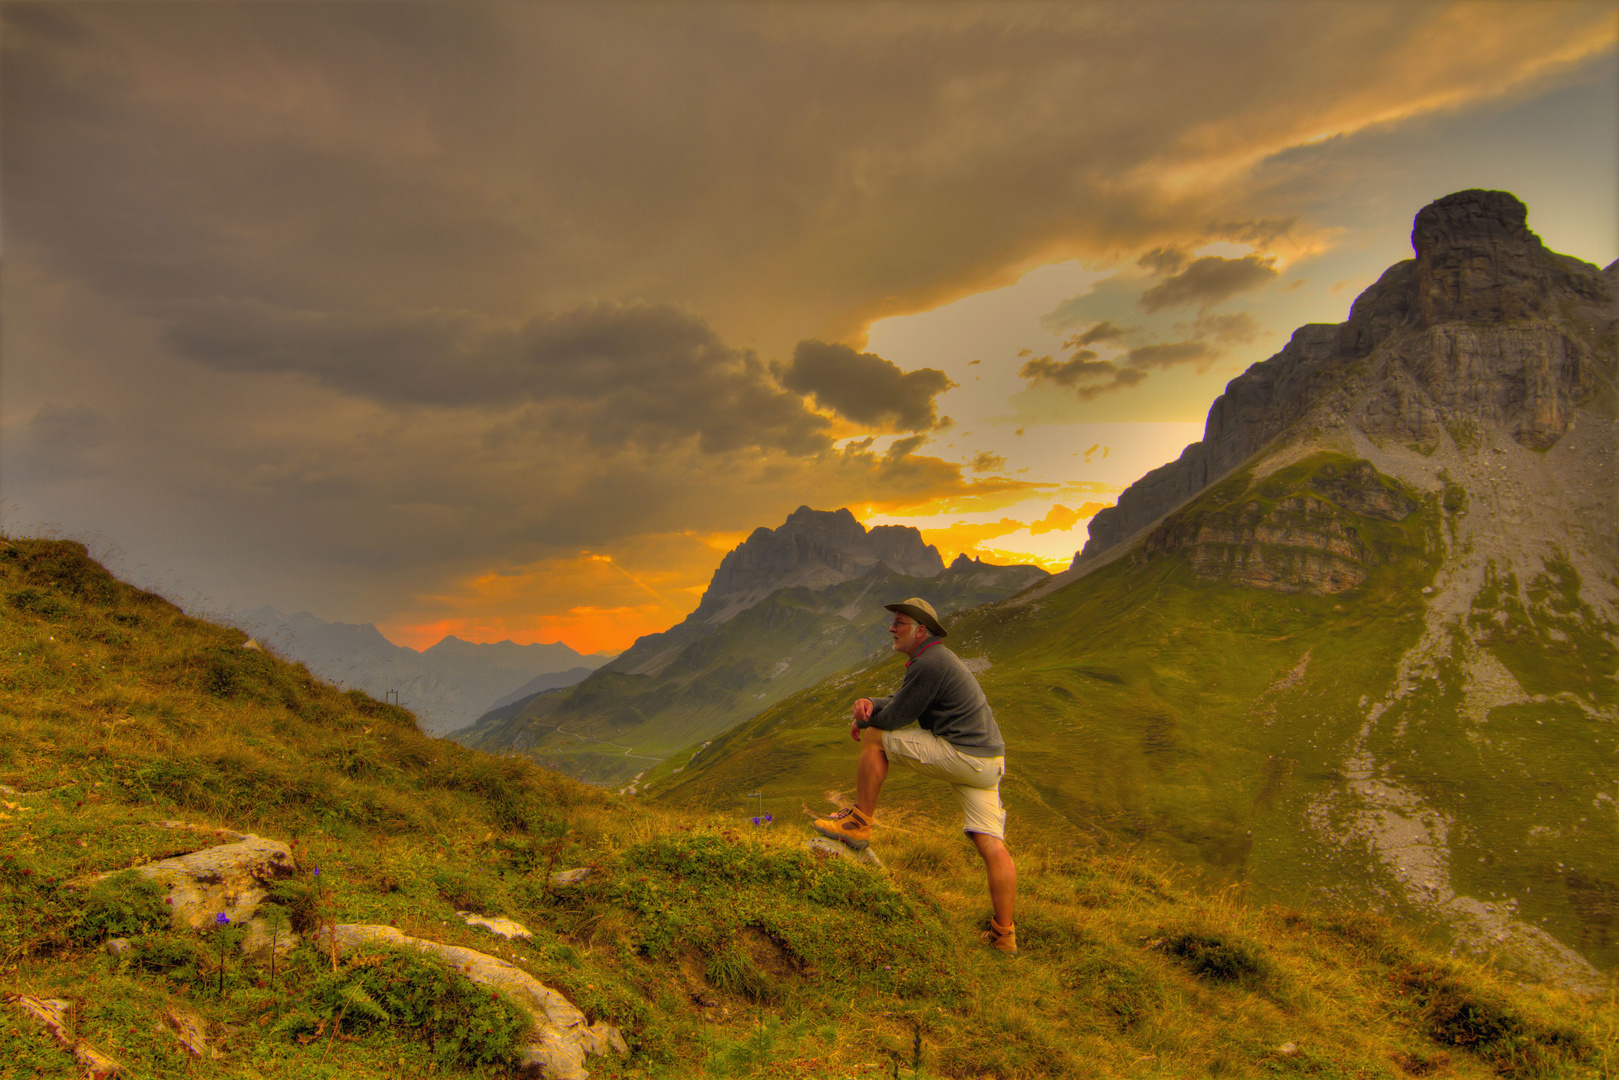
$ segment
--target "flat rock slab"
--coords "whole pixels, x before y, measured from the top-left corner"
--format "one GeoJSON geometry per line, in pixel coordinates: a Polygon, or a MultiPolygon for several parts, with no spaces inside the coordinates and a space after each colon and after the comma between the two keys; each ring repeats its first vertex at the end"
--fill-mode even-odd
{"type": "Polygon", "coordinates": [[[533,935],[523,924],[507,918],[480,915],[467,911],[458,911],[457,914],[469,925],[483,928],[499,936],[509,940],[518,939],[530,939],[533,935]]]}
{"type": "Polygon", "coordinates": [[[548,878],[549,885],[554,888],[560,888],[580,884],[589,878],[592,872],[589,867],[560,870],[552,874],[548,878]]]}
{"type": "MultiPolygon", "coordinates": [[[[478,951],[407,936],[395,928],[381,925],[339,924],[332,929],[338,951],[343,952],[366,946],[410,948],[440,957],[476,983],[504,993],[534,1018],[534,1040],[522,1053],[519,1075],[557,1080],[584,1080],[589,1075],[583,1066],[584,1056],[612,1050],[627,1056],[629,1049],[618,1029],[603,1022],[587,1024],[585,1015],[567,999],[512,963],[478,951]]],[[[329,947],[326,930],[315,934],[321,947],[329,947]]]]}
{"type": "Polygon", "coordinates": [[[121,1074],[121,1065],[83,1041],[75,1039],[70,1032],[69,1016],[71,1002],[55,999],[43,999],[21,994],[6,994],[6,1001],[41,1025],[49,1037],[65,1050],[72,1053],[86,1080],[108,1080],[121,1074]]]}
{"type": "Polygon", "coordinates": [[[217,1049],[211,1046],[206,1031],[206,1026],[199,1016],[170,1003],[165,1009],[163,1015],[164,1022],[189,1054],[197,1058],[207,1060],[217,1059],[223,1056],[217,1049]]]}
{"type": "Polygon", "coordinates": [[[855,851],[842,842],[823,837],[814,837],[804,842],[805,849],[826,855],[852,859],[853,861],[881,869],[883,865],[880,859],[869,847],[859,852],[855,851]]]}

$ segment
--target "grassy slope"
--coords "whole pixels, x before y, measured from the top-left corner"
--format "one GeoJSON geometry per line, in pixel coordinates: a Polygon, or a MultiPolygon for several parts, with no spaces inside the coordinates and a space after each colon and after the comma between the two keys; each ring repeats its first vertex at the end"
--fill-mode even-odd
{"type": "MultiPolygon", "coordinates": [[[[1346,762],[1356,742],[1392,765],[1395,777],[1450,815],[1457,890],[1486,899],[1518,898],[1520,917],[1549,931],[1608,971],[1619,961],[1619,827],[1599,802],[1619,763],[1612,730],[1563,700],[1499,710],[1483,743],[1457,711],[1461,676],[1441,670],[1368,724],[1366,704],[1391,698],[1401,658],[1423,632],[1423,590],[1439,563],[1443,500],[1413,496],[1421,508],[1399,523],[1344,513],[1381,562],[1362,585],[1334,596],[1275,593],[1197,578],[1184,553],[1120,560],[1030,605],[994,605],[960,621],[949,639],[960,655],[992,661],[981,679],[1011,748],[1005,793],[1017,838],[1138,850],[1246,887],[1250,899],[1294,903],[1327,900],[1428,920],[1363,845],[1328,842],[1302,824],[1346,785],[1346,762]]],[[[691,757],[682,755],[648,777],[654,797],[671,805],[713,805],[761,789],[766,809],[815,808],[852,785],[853,754],[846,734],[848,702],[898,683],[900,664],[895,659],[841,675],[784,702],[691,757]]],[[[1597,703],[1612,695],[1612,645],[1581,604],[1570,576],[1551,574],[1517,592],[1505,585],[1481,603],[1530,605],[1534,618],[1509,618],[1489,645],[1530,690],[1575,689],[1597,703]]],[[[1328,456],[1311,457],[1255,484],[1245,472],[1226,479],[1184,511],[1193,521],[1254,502],[1267,506],[1316,484],[1318,468],[1347,462],[1328,456]]],[[[885,799],[896,826],[918,814],[936,826],[955,814],[935,788],[895,772],[885,799]]]]}
{"type": "MultiPolygon", "coordinates": [[[[919,828],[885,845],[885,874],[803,853],[801,828],[751,828],[738,814],[689,814],[637,805],[533,767],[421,736],[402,711],[319,684],[301,668],[240,647],[241,634],[187,618],[159,599],[113,582],[73,544],[0,540],[0,782],[14,789],[0,815],[0,987],[75,1000],[75,1031],[139,1076],[372,1077],[473,1074],[450,1051],[501,1053],[495,1003],[455,997],[455,978],[394,961],[337,970],[306,949],[269,974],[231,956],[221,970],[213,945],[153,927],[135,936],[145,967],[109,957],[95,946],[121,919],[140,915],[138,896],[88,896],[65,880],[135,865],[209,842],[155,824],[173,818],[293,840],[301,872],[287,888],[294,914],[397,924],[404,932],[500,953],[567,995],[591,1017],[621,1025],[636,1051],[628,1061],[590,1058],[593,1076],[1114,1076],[1289,1075],[1323,1077],[1600,1075],[1619,1050],[1619,1008],[1503,984],[1479,969],[1430,955],[1375,919],[1249,907],[1182,889],[1143,861],[1055,845],[1021,844],[1023,957],[1008,964],[970,940],[984,918],[980,872],[949,828],[919,828]],[[381,1000],[380,971],[405,990],[478,1013],[437,1033],[346,1011],[336,1039],[331,1021],[363,985],[381,1000]],[[157,1017],[173,1003],[198,1011],[225,1050],[219,1060],[187,1061],[157,1017]],[[458,922],[464,908],[519,918],[535,930],[533,941],[508,945],[458,922]],[[544,885],[551,867],[594,866],[587,886],[558,894],[544,885]]],[[[0,1030],[5,1075],[73,1076],[71,1061],[9,1012],[0,1030]]],[[[1049,685],[1128,687],[1055,669],[1049,685]]]]}
{"type": "Polygon", "coordinates": [[[970,567],[927,580],[890,574],[853,580],[821,590],[785,588],[715,628],[703,627],[657,675],[628,674],[612,664],[570,689],[540,696],[510,717],[492,718],[452,736],[463,744],[498,753],[514,747],[571,776],[599,783],[622,783],[673,753],[734,726],[786,696],[813,685],[883,646],[882,605],[895,597],[922,596],[944,611],[976,606],[1014,591],[999,582],[1024,580],[1018,568],[970,567]]]}

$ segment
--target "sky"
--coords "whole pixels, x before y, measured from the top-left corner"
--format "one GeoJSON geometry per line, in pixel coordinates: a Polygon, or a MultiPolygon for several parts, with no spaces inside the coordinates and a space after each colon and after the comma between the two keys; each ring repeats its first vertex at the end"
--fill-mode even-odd
{"type": "Polygon", "coordinates": [[[1549,247],[1605,267],[1619,255],[1619,2],[1595,2],[718,3],[145,3],[0,3],[0,529],[82,540],[117,573],[206,614],[271,606],[380,627],[393,641],[562,641],[583,652],[619,650],[689,614],[726,551],[800,507],[849,508],[866,524],[914,524],[943,554],[1066,568],[1097,508],[1201,435],[1204,415],[1230,379],[1279,350],[1299,324],[1343,321],[1355,296],[1409,251],[1410,220],[1429,201],[1466,187],[1512,190],[1549,247]]]}

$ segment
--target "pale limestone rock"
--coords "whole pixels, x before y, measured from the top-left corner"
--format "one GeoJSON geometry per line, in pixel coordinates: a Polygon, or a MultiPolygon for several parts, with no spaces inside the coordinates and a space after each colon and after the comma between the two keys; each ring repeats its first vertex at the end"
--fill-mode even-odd
{"type": "Polygon", "coordinates": [[[108,1080],[121,1074],[121,1066],[111,1058],[83,1041],[71,1036],[69,1019],[72,1002],[55,999],[43,999],[21,994],[6,994],[6,1001],[41,1025],[49,1037],[60,1046],[73,1054],[85,1080],[108,1080]]]}
{"type": "Polygon", "coordinates": [[[164,1009],[163,1018],[166,1026],[171,1030],[188,1053],[197,1058],[207,1060],[217,1059],[223,1056],[210,1042],[206,1033],[206,1026],[198,1015],[171,1003],[164,1009]]]}
{"type": "MultiPolygon", "coordinates": [[[[283,842],[224,830],[204,830],[236,839],[226,844],[136,867],[136,872],[167,886],[172,926],[176,929],[202,930],[213,925],[217,916],[223,912],[233,923],[246,924],[248,932],[241,949],[250,954],[268,951],[272,938],[262,921],[253,917],[274,881],[291,876],[296,870],[289,846],[283,842]]],[[[296,936],[284,930],[275,939],[275,952],[283,955],[295,946],[296,936]]],[[[110,872],[77,882],[81,887],[111,876],[110,872]]],[[[191,829],[196,827],[177,822],[162,822],[163,827],[191,829]]]]}
{"type": "MultiPolygon", "coordinates": [[[[534,1019],[534,1041],[524,1050],[520,1067],[523,1075],[551,1080],[583,1080],[589,1075],[583,1066],[584,1056],[610,1049],[628,1055],[628,1046],[618,1029],[604,1023],[587,1024],[584,1014],[567,999],[512,963],[474,950],[411,937],[390,926],[339,924],[332,929],[338,951],[343,952],[366,946],[411,948],[442,958],[475,982],[503,992],[534,1019]]],[[[322,948],[330,948],[327,930],[316,932],[322,948]]]]}
{"type": "Polygon", "coordinates": [[[458,911],[457,914],[469,925],[483,928],[503,938],[510,940],[531,938],[532,934],[523,924],[504,917],[485,916],[466,911],[458,911]]]}

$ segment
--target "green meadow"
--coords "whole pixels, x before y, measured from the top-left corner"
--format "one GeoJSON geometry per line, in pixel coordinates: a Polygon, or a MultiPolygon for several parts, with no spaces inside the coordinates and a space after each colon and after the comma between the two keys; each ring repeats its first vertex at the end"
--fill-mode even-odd
{"type": "MultiPolygon", "coordinates": [[[[1612,713],[1616,632],[1582,602],[1573,568],[1555,562],[1531,581],[1493,580],[1468,616],[1480,643],[1464,645],[1463,625],[1450,626],[1452,652],[1421,672],[1401,674],[1401,661],[1429,626],[1425,593],[1445,557],[1442,531],[1466,499],[1400,493],[1416,509],[1398,522],[1339,508],[1338,517],[1376,557],[1362,584],[1332,595],[1264,591],[1196,572],[1187,550],[1136,551],[1046,596],[980,607],[952,625],[947,643],[960,655],[989,665],[979,676],[1008,742],[1007,801],[1012,840],[1066,850],[1146,856],[1184,868],[1209,887],[1229,887],[1253,903],[1338,904],[1382,911],[1449,943],[1447,923],[1433,904],[1414,902],[1389,860],[1377,858],[1349,806],[1357,757],[1377,762],[1375,780],[1395,785],[1444,825],[1450,889],[1483,902],[1512,903],[1518,918],[1573,947],[1604,972],[1619,963],[1619,818],[1601,802],[1619,763],[1612,713]],[[1464,710],[1464,648],[1486,651],[1543,701],[1495,707],[1481,724],[1464,710]]],[[[747,791],[776,816],[798,819],[852,794],[855,749],[847,734],[849,705],[899,685],[901,657],[879,655],[781,703],[695,752],[685,751],[646,777],[651,795],[661,806],[742,806],[747,791]]],[[[1204,522],[1227,522],[1244,508],[1270,509],[1305,494],[1326,501],[1349,459],[1320,453],[1257,481],[1242,471],[1203,494],[1165,526],[1166,534],[1193,535],[1204,522]]],[[[891,773],[878,823],[897,832],[950,830],[957,816],[948,794],[898,769],[891,773]]]]}
{"type": "MultiPolygon", "coordinates": [[[[321,684],[300,667],[243,647],[241,633],[189,618],[160,598],[113,581],[74,544],[12,538],[0,545],[0,782],[8,787],[0,820],[0,985],[9,993],[69,999],[73,1032],[137,1076],[372,1077],[508,1075],[523,1034],[516,1009],[416,955],[390,954],[339,963],[302,945],[272,971],[236,953],[227,931],[178,932],[130,874],[94,888],[83,880],[207,845],[215,828],[289,840],[299,868],[272,896],[294,931],[328,920],[378,923],[507,958],[626,1035],[632,1053],[588,1058],[594,1077],[780,1077],[1603,1076],[1619,1046],[1617,1006],[1504,981],[1483,968],[1435,953],[1380,918],[1350,911],[1257,904],[1101,838],[1127,820],[1151,837],[1162,819],[1139,802],[1162,775],[1182,778],[1185,804],[1240,808],[1255,802],[1194,756],[1208,751],[1174,715],[1147,707],[1137,687],[1205,682],[1232,699],[1265,674],[1166,664],[1169,622],[1139,627],[1106,667],[1063,658],[1107,634],[1075,606],[1070,640],[1020,699],[1054,725],[1071,716],[1068,695],[1118,712],[1106,731],[1051,736],[1051,762],[1069,746],[1136,746],[1137,771],[1112,775],[1078,761],[1046,777],[1029,768],[1013,794],[1021,809],[1107,787],[1115,796],[1073,821],[1094,843],[1049,828],[1020,842],[1022,956],[1009,962],[976,942],[986,916],[980,868],[945,816],[923,804],[879,844],[882,870],[805,850],[806,830],[781,814],[757,827],[743,798],[673,809],[617,797],[515,758],[497,758],[422,735],[404,711],[321,684]],[[221,1057],[190,1059],[159,1018],[173,1005],[199,1015],[221,1057]],[[461,921],[462,910],[520,919],[533,937],[507,943],[461,921]],[[590,868],[584,884],[552,887],[557,868],[590,868]],[[121,958],[99,947],[113,934],[133,942],[121,958]]],[[[76,1076],[73,1060],[11,1010],[0,1029],[7,1076],[76,1076]]],[[[1275,639],[1271,656],[1293,662],[1307,611],[1254,611],[1250,634],[1275,639]]],[[[1245,848],[1228,825],[1172,839],[1230,864],[1245,848]]],[[[1110,604],[1176,573],[1142,579],[1121,566],[1110,604]]],[[[1213,634],[1206,621],[1183,621],[1181,634],[1213,634]]],[[[1020,616],[1009,608],[1002,633],[1017,634],[1020,616]]]]}

